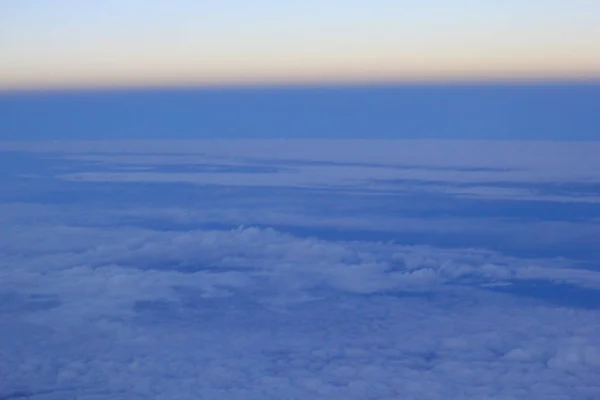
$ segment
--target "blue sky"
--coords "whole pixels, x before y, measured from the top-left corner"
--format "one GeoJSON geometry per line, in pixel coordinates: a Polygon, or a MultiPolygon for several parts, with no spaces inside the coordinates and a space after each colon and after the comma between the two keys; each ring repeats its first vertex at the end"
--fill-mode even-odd
{"type": "Polygon", "coordinates": [[[285,1],[17,0],[0,2],[0,399],[63,400],[205,399],[241,400],[294,399],[326,400],[467,399],[596,400],[600,398],[600,160],[599,3],[595,1],[473,1],[461,0],[285,1]]]}
{"type": "Polygon", "coordinates": [[[348,0],[283,2],[271,0],[245,1],[238,0],[216,1],[127,1],[7,0],[0,5],[0,88],[87,86],[171,85],[285,82],[424,80],[483,78],[597,78],[600,73],[600,26],[597,22],[600,5],[596,0],[561,1],[557,0],[505,1],[443,0],[407,1],[375,0],[369,2],[348,0]]]}

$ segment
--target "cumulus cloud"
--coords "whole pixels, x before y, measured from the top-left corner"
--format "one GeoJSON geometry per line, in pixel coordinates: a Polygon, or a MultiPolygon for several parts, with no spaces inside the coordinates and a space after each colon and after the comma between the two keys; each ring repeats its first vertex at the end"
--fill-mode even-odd
{"type": "MultiPolygon", "coordinates": [[[[343,203],[311,186],[318,201],[308,204],[293,196],[281,196],[282,181],[272,181],[272,188],[237,201],[206,191],[193,199],[209,198],[198,204],[174,205],[157,197],[145,198],[141,187],[127,187],[141,204],[125,201],[110,187],[73,183],[65,188],[60,180],[50,178],[39,188],[83,200],[65,203],[50,197],[31,197],[27,190],[17,201],[0,197],[0,219],[3,225],[0,240],[0,399],[201,399],[451,399],[597,399],[600,395],[600,335],[597,302],[585,306],[535,293],[562,288],[595,295],[600,292],[600,273],[577,257],[520,256],[477,246],[434,245],[425,238],[421,244],[349,234],[351,229],[394,233],[447,232],[461,236],[460,224],[470,224],[472,232],[488,232],[490,226],[513,233],[523,219],[442,215],[427,218],[411,216],[419,204],[404,209],[406,215],[377,208],[367,199],[377,188],[361,183],[362,197],[345,196],[343,203]],[[328,226],[341,228],[339,235],[326,235],[318,229],[328,226]],[[283,230],[285,225],[315,229],[311,231],[283,230]],[[322,205],[334,201],[337,214],[322,205]]],[[[205,148],[222,166],[228,157],[266,157],[260,144],[246,155],[240,148],[205,148]]],[[[594,221],[541,221],[530,222],[539,228],[583,226],[583,234],[594,232],[594,221]]],[[[147,164],[176,163],[164,154],[153,156],[147,164]]],[[[500,158],[472,163],[490,168],[499,166],[500,158]]],[[[527,165],[542,169],[545,161],[541,156],[527,165]]],[[[446,164],[462,168],[458,158],[448,157],[446,164]]],[[[517,240],[527,239],[533,231],[522,231],[517,240]]],[[[565,236],[555,236],[549,243],[563,243],[565,236]]],[[[191,164],[195,156],[188,154],[182,164],[191,164]]],[[[306,161],[319,161],[324,155],[314,155],[306,161]]],[[[149,146],[144,151],[160,152],[160,148],[149,146]]],[[[364,155],[358,162],[376,162],[364,155]]],[[[68,173],[84,172],[72,166],[68,173]]],[[[168,190],[185,190],[176,185],[168,190]]]]}
{"type": "MultiPolygon", "coordinates": [[[[531,260],[512,259],[489,251],[440,249],[423,246],[403,246],[387,243],[333,242],[312,238],[301,238],[271,230],[248,227],[224,231],[160,232],[150,230],[54,227],[50,236],[48,228],[21,228],[22,235],[38,239],[35,253],[17,236],[13,254],[4,253],[2,275],[0,292],[14,294],[3,298],[10,329],[3,331],[4,354],[20,347],[19,356],[3,358],[3,375],[15,392],[25,390],[23,381],[36,382],[35,387],[59,395],[61,388],[75,386],[74,393],[92,398],[101,385],[106,396],[125,391],[132,396],[181,395],[182,387],[189,396],[276,398],[280,396],[326,398],[445,398],[458,395],[495,397],[524,392],[535,379],[551,382],[556,397],[595,392],[592,375],[598,368],[597,312],[556,308],[534,303],[525,306],[514,298],[475,288],[493,282],[509,283],[519,278],[520,269],[531,270],[531,260]],[[576,330],[580,336],[579,341],[564,342],[564,329],[576,330]],[[44,337],[45,351],[38,346],[25,347],[38,336],[44,337]],[[573,389],[568,379],[575,372],[582,390],[573,389]],[[471,384],[459,390],[453,385],[467,378],[471,384]]],[[[541,398],[550,392],[541,388],[531,393],[541,398]]]]}

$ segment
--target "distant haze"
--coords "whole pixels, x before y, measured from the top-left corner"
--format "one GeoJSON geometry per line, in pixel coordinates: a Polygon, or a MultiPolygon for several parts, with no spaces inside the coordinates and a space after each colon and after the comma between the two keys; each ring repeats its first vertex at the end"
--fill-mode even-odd
{"type": "Polygon", "coordinates": [[[0,140],[125,139],[325,138],[435,139],[522,140],[598,140],[598,123],[600,112],[600,84],[459,84],[316,86],[264,88],[158,89],[83,90],[50,92],[0,93],[0,140]]]}
{"type": "Polygon", "coordinates": [[[600,0],[507,0],[502,2],[466,0],[424,0],[420,1],[382,0],[361,1],[345,0],[316,1],[234,0],[209,1],[105,0],[101,1],[83,0],[5,0],[0,5],[0,89],[63,87],[202,85],[282,83],[478,80],[499,79],[567,80],[600,78],[600,0]]]}

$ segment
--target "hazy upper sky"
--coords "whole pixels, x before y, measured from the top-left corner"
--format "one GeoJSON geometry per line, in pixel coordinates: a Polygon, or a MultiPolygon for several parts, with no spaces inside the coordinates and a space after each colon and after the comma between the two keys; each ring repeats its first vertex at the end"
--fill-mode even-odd
{"type": "Polygon", "coordinates": [[[0,88],[72,86],[250,83],[255,82],[373,81],[423,79],[506,78],[600,78],[600,0],[414,0],[311,0],[293,1],[271,0],[169,0],[5,0],[0,3],[0,88]]]}

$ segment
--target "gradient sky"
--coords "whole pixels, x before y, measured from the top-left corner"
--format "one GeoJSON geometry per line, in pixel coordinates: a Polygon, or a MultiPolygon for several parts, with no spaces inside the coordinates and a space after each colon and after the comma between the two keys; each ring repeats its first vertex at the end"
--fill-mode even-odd
{"type": "Polygon", "coordinates": [[[600,0],[424,0],[414,1],[390,0],[310,0],[296,1],[262,0],[177,1],[151,0],[5,0],[0,3],[0,89],[75,86],[149,85],[296,82],[474,79],[491,78],[600,78],[600,0]]]}

